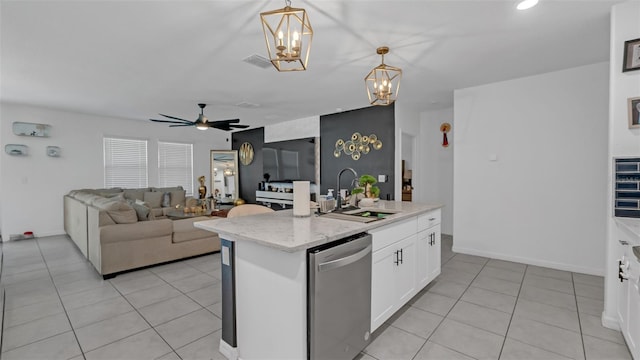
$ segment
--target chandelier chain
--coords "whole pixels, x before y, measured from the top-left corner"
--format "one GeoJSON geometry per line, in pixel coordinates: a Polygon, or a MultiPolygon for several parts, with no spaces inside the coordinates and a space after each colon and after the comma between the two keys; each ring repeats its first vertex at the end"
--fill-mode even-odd
{"type": "Polygon", "coordinates": [[[291,7],[291,0],[285,0],[285,3],[286,7],[291,7]]]}

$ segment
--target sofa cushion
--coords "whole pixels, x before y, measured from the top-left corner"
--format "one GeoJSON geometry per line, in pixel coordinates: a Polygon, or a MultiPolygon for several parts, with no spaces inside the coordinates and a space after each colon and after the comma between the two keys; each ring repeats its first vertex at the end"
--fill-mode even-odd
{"type": "MultiPolygon", "coordinates": [[[[105,226],[100,229],[100,241],[102,244],[126,241],[131,241],[150,238],[156,238],[164,236],[168,236],[171,234],[172,226],[171,220],[167,219],[162,220],[142,222],[134,224],[122,224],[105,226]]],[[[154,250],[149,249],[150,252],[154,250]]]]}
{"type": "Polygon", "coordinates": [[[98,195],[92,193],[86,192],[77,192],[75,195],[75,199],[80,201],[86,204],[92,204],[95,199],[98,198],[103,198],[98,195]]]}
{"type": "Polygon", "coordinates": [[[144,199],[144,195],[145,191],[144,190],[126,189],[125,189],[123,193],[124,194],[124,198],[128,200],[139,200],[143,201],[144,199]]]}
{"type": "Polygon", "coordinates": [[[113,193],[118,193],[122,192],[122,188],[116,187],[112,188],[108,188],[98,189],[92,190],[96,193],[104,194],[113,193]]]}
{"type": "Polygon", "coordinates": [[[176,243],[193,240],[200,239],[217,236],[217,234],[212,232],[196,228],[195,228],[193,224],[194,222],[210,220],[215,218],[202,216],[202,217],[189,218],[185,219],[173,220],[173,235],[172,242],[176,243]]]}
{"type": "Polygon", "coordinates": [[[138,217],[135,210],[128,204],[123,201],[95,201],[94,206],[102,210],[105,210],[114,221],[117,224],[127,224],[134,223],[138,222],[138,217]]]}
{"type": "Polygon", "coordinates": [[[171,210],[171,208],[152,208],[150,214],[154,216],[154,218],[158,218],[166,215],[166,211],[171,210]]]}
{"type": "Polygon", "coordinates": [[[175,187],[162,187],[164,188],[151,187],[151,191],[156,192],[162,192],[160,193],[175,191],[185,189],[181,186],[177,186],[175,187]]]}
{"type": "Polygon", "coordinates": [[[146,192],[145,191],[143,200],[153,209],[157,208],[161,208],[162,202],[163,193],[159,192],[146,192]]]}
{"type": "Polygon", "coordinates": [[[170,192],[171,196],[170,203],[171,207],[175,207],[178,205],[185,206],[186,192],[185,190],[176,190],[170,192]]]}
{"type": "MultiPolygon", "coordinates": [[[[103,193],[97,195],[101,197],[101,198],[106,199],[110,201],[125,201],[124,193],[103,193]]],[[[95,200],[91,203],[93,206],[93,202],[97,201],[99,199],[93,199],[95,200]]]]}

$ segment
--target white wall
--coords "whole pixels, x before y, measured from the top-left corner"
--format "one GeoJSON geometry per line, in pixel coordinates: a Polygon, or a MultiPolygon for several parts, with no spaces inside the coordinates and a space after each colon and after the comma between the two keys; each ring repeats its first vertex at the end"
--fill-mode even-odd
{"type": "Polygon", "coordinates": [[[609,65],[605,62],[544,74],[454,91],[455,132],[454,173],[454,251],[480,255],[567,270],[600,275],[604,274],[605,219],[602,215],[608,200],[606,190],[608,94],[609,86],[609,65]]]}
{"type": "Polygon", "coordinates": [[[421,167],[421,172],[419,176],[420,182],[413,182],[415,188],[422,189],[415,201],[419,202],[443,204],[441,228],[443,234],[453,235],[453,154],[455,150],[454,135],[456,126],[453,117],[453,108],[444,109],[424,112],[420,114],[420,129],[418,139],[418,157],[421,167]],[[440,130],[440,125],[445,122],[452,124],[452,130],[447,134],[450,147],[442,148],[442,134],[440,130]]]}
{"type": "Polygon", "coordinates": [[[198,187],[197,176],[205,175],[209,184],[209,150],[214,149],[230,149],[230,133],[212,129],[201,131],[191,128],[170,128],[164,125],[148,122],[104,117],[12,104],[2,104],[0,111],[0,141],[2,145],[0,181],[2,191],[0,201],[3,205],[0,211],[3,241],[8,241],[10,234],[21,234],[26,231],[33,231],[37,237],[63,233],[63,197],[69,190],[83,188],[100,188],[104,186],[103,174],[103,135],[148,139],[149,186],[158,186],[157,157],[157,140],[194,143],[194,189],[198,187]],[[17,136],[12,133],[11,125],[15,121],[51,124],[51,136],[47,138],[37,138],[17,136]],[[4,151],[4,144],[17,143],[29,146],[29,155],[25,157],[9,156],[4,151]],[[61,146],[61,158],[46,157],[45,149],[49,145],[61,146]]]}
{"type": "Polygon", "coordinates": [[[264,142],[267,143],[297,139],[320,136],[320,116],[313,116],[305,118],[282,122],[265,126],[264,131],[264,142]]]}
{"type": "Polygon", "coordinates": [[[607,204],[606,213],[601,213],[607,222],[607,263],[605,283],[605,310],[603,314],[603,323],[611,327],[617,327],[615,316],[617,298],[616,294],[619,283],[617,276],[617,244],[616,226],[612,216],[613,192],[612,188],[613,172],[612,158],[622,156],[640,156],[640,129],[628,129],[628,121],[627,98],[640,96],[640,70],[622,73],[624,41],[640,38],[640,1],[630,1],[613,7],[611,16],[610,67],[609,114],[609,152],[607,204]]]}

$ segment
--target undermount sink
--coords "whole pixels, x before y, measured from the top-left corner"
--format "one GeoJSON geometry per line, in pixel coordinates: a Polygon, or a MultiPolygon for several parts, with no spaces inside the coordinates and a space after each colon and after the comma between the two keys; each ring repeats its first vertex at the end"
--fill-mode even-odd
{"type": "Polygon", "coordinates": [[[378,220],[383,219],[388,216],[396,214],[400,212],[395,210],[381,209],[373,207],[369,208],[362,208],[348,207],[325,214],[321,214],[321,216],[329,218],[353,221],[359,222],[366,223],[378,220]]]}

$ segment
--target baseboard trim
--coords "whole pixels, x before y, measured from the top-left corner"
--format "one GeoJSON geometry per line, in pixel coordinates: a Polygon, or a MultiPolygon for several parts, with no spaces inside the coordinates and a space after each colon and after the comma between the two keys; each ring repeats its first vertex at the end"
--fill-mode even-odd
{"type": "Polygon", "coordinates": [[[603,311],[601,318],[602,325],[607,328],[615,330],[620,331],[620,325],[616,317],[612,317],[607,315],[606,312],[603,311]]]}
{"type": "Polygon", "coordinates": [[[515,256],[506,254],[484,251],[471,248],[463,248],[455,246],[455,240],[452,249],[453,252],[471,255],[487,257],[495,259],[516,262],[532,265],[551,268],[561,270],[598,276],[604,276],[605,272],[604,269],[595,269],[588,267],[577,266],[549,261],[524,257],[515,256]]]}
{"type": "Polygon", "coordinates": [[[238,349],[235,347],[233,347],[221,339],[220,341],[219,348],[219,352],[224,355],[227,359],[232,360],[238,360],[238,349]]]}

